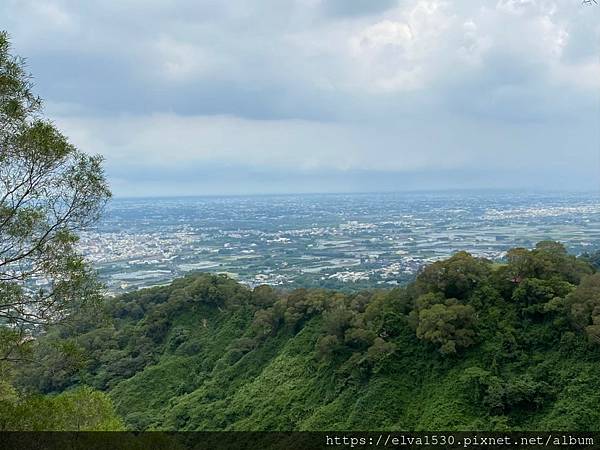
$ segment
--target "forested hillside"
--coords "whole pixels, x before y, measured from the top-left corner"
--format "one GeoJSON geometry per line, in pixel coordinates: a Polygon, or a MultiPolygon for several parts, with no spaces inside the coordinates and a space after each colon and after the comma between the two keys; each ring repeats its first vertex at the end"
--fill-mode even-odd
{"type": "Polygon", "coordinates": [[[101,313],[83,310],[38,339],[32,362],[21,364],[14,379],[17,388],[26,392],[65,395],[84,385],[108,393],[126,427],[136,429],[219,430],[378,430],[600,430],[600,277],[589,260],[568,255],[560,243],[542,242],[533,250],[513,249],[504,264],[493,263],[462,252],[427,267],[412,284],[402,288],[349,294],[320,290],[280,292],[264,285],[251,291],[225,276],[194,274],[167,285],[107,300],[101,313]]]}

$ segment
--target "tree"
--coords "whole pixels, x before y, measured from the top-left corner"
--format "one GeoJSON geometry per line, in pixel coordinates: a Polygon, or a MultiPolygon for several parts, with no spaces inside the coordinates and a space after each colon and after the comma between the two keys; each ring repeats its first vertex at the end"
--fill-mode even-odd
{"type": "Polygon", "coordinates": [[[421,288],[423,293],[430,292],[440,292],[449,298],[465,299],[477,286],[486,280],[490,273],[489,263],[485,260],[481,258],[476,258],[467,252],[462,251],[454,254],[451,258],[433,263],[425,268],[420,274],[417,279],[417,285],[421,288]]]}
{"type": "Polygon", "coordinates": [[[252,303],[260,307],[266,308],[272,306],[278,299],[277,291],[268,285],[260,285],[253,290],[252,295],[252,303]]]}
{"type": "Polygon", "coordinates": [[[125,429],[121,420],[115,413],[113,404],[107,395],[87,387],[82,387],[74,390],[64,392],[56,396],[43,396],[39,395],[27,396],[17,399],[0,398],[0,430],[5,431],[120,431],[125,429]]]}
{"type": "Polygon", "coordinates": [[[560,278],[570,283],[575,284],[579,283],[582,277],[593,273],[594,269],[588,262],[583,259],[578,259],[574,256],[568,254],[566,249],[561,243],[550,241],[540,241],[531,252],[522,248],[510,249],[507,254],[508,268],[513,283],[520,283],[523,279],[532,277],[542,279],[560,278]]]}
{"type": "Polygon", "coordinates": [[[546,303],[557,297],[564,297],[570,292],[573,286],[569,283],[557,278],[553,278],[548,280],[544,280],[536,278],[527,278],[522,281],[514,291],[511,298],[522,307],[526,307],[542,303],[546,303]]]}
{"type": "Polygon", "coordinates": [[[339,304],[323,313],[323,326],[327,334],[343,338],[346,330],[350,328],[351,326],[354,315],[351,310],[347,309],[345,305],[339,304]]]}
{"type": "Polygon", "coordinates": [[[589,338],[600,344],[600,272],[583,279],[581,283],[567,298],[567,303],[570,307],[571,319],[576,327],[585,331],[589,338]]]}
{"type": "Polygon", "coordinates": [[[0,361],[18,358],[18,350],[27,342],[32,330],[65,317],[70,309],[98,298],[99,286],[76,247],[78,233],[96,221],[111,194],[104,176],[101,157],[87,155],[77,150],[50,121],[42,117],[42,101],[32,93],[31,77],[27,74],[23,59],[12,55],[7,34],[0,31],[0,352],[0,361]]]}
{"type": "Polygon", "coordinates": [[[417,301],[415,313],[417,321],[416,333],[418,338],[439,345],[439,351],[443,354],[456,354],[458,349],[471,346],[474,342],[475,333],[473,329],[475,320],[475,309],[469,305],[461,304],[456,298],[446,299],[440,294],[429,293],[420,297],[417,301]]]}

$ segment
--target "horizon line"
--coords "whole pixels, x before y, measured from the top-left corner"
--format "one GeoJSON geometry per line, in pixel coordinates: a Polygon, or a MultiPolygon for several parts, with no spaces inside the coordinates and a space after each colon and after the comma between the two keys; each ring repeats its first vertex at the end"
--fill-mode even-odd
{"type": "Polygon", "coordinates": [[[439,193],[483,193],[487,192],[525,194],[595,194],[600,195],[600,189],[559,189],[537,188],[449,188],[445,189],[418,189],[396,190],[354,191],[334,191],[312,192],[288,192],[278,193],[274,192],[252,193],[243,193],[203,194],[143,195],[113,195],[111,200],[161,199],[204,198],[225,198],[248,197],[274,197],[297,196],[341,195],[365,195],[388,194],[416,194],[439,193]]]}

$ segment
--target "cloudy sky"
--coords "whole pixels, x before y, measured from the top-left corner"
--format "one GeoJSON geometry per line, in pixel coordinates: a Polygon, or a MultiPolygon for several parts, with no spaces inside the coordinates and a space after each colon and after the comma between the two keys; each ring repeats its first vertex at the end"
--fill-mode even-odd
{"type": "Polygon", "coordinates": [[[600,189],[600,7],[584,7],[579,0],[229,0],[106,0],[93,2],[50,0],[0,0],[0,26],[10,33],[15,51],[27,58],[39,94],[46,100],[46,112],[81,150],[105,155],[107,171],[116,196],[413,190],[459,188],[600,189]]]}

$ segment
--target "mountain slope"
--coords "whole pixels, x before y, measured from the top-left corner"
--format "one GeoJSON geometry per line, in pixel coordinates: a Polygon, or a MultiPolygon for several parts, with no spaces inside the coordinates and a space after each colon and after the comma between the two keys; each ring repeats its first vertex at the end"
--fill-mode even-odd
{"type": "Polygon", "coordinates": [[[406,288],[350,294],[317,290],[278,292],[264,285],[252,291],[223,276],[194,275],[175,281],[172,285],[128,294],[107,303],[102,321],[84,313],[40,339],[38,350],[40,365],[24,368],[21,385],[44,392],[58,392],[83,383],[108,392],[125,423],[133,429],[219,430],[377,430],[596,430],[600,429],[600,350],[595,341],[595,303],[600,296],[600,278],[587,263],[568,255],[560,245],[542,242],[533,252],[520,249],[510,252],[507,264],[499,265],[461,253],[427,268],[406,288]]]}

